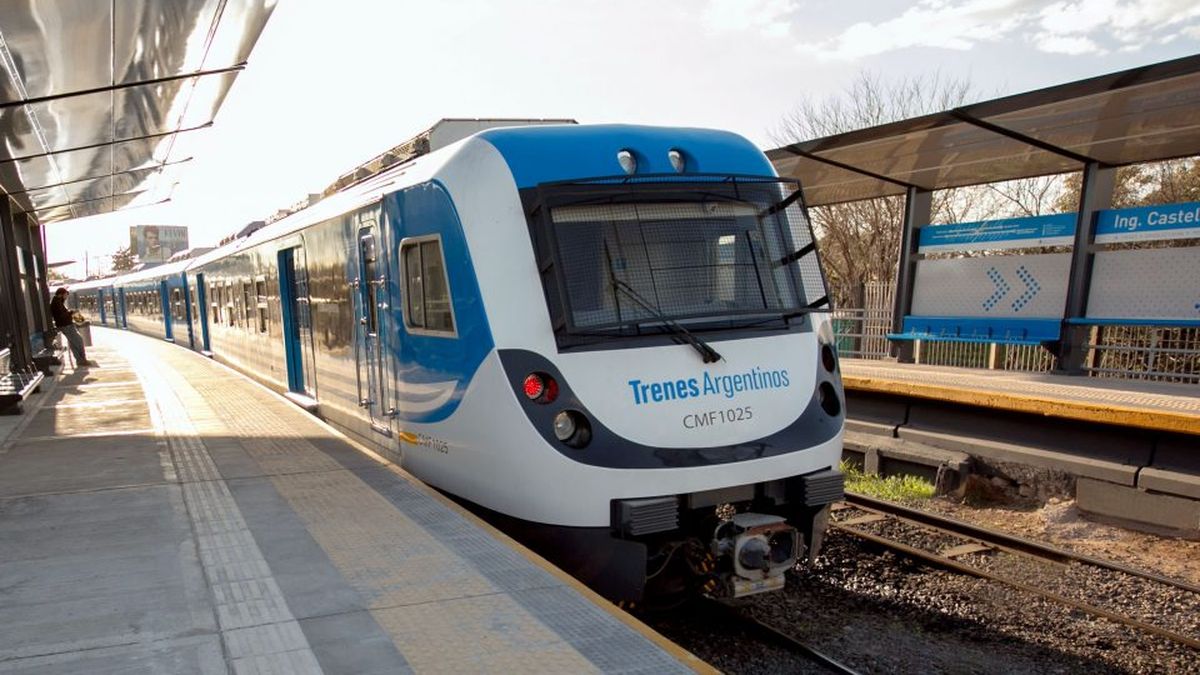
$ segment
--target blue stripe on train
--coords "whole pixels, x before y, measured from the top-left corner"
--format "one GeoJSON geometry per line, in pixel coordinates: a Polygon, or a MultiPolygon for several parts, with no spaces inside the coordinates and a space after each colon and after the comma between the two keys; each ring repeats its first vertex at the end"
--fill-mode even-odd
{"type": "Polygon", "coordinates": [[[402,391],[395,391],[397,418],[409,421],[426,423],[445,420],[456,410],[472,378],[494,345],[474,268],[462,226],[447,190],[439,183],[425,183],[387,196],[383,204],[392,232],[393,250],[388,253],[393,263],[391,297],[403,302],[406,297],[400,263],[400,242],[405,238],[440,235],[453,306],[457,340],[411,332],[405,328],[401,306],[393,307],[394,338],[388,341],[397,362],[397,382],[416,385],[453,387],[454,391],[443,403],[430,410],[421,395],[402,391]]]}

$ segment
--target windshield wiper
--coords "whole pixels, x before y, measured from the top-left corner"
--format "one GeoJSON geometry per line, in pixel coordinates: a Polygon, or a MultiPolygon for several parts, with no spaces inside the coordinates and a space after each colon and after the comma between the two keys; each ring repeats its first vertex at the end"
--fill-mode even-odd
{"type": "Polygon", "coordinates": [[[647,300],[643,297],[627,283],[614,277],[612,281],[614,289],[624,292],[629,297],[658,320],[670,331],[695,349],[702,357],[704,363],[713,363],[724,359],[723,357],[705,342],[674,321],[663,314],[647,300]]]}

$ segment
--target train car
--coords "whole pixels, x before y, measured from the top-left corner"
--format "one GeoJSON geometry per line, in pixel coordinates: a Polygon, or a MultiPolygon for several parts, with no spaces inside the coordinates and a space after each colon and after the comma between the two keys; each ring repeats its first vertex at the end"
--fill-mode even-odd
{"type": "Polygon", "coordinates": [[[71,295],[68,299],[69,306],[82,314],[89,321],[95,325],[117,328],[127,328],[119,298],[115,291],[114,283],[118,279],[110,278],[81,282],[70,286],[71,295]]]}
{"type": "MultiPolygon", "coordinates": [[[[555,543],[559,561],[613,599],[638,599],[645,593],[694,588],[712,595],[737,596],[782,588],[787,570],[818,549],[830,503],[841,496],[842,389],[816,246],[797,183],[779,179],[763,153],[738,135],[718,131],[614,125],[494,128],[387,170],[179,269],[182,317],[205,336],[212,356],[284,393],[374,447],[426,482],[518,525],[536,540],[555,543]]],[[[175,289],[167,283],[162,311],[174,315],[175,289]]],[[[142,288],[124,279],[126,294],[142,288]]]]}

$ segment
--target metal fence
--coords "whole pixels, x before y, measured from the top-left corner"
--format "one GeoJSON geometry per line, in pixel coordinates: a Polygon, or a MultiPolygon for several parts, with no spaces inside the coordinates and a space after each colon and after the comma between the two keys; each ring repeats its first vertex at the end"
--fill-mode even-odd
{"type": "Polygon", "coordinates": [[[863,308],[839,309],[833,311],[833,326],[837,339],[839,353],[844,356],[874,360],[887,359],[890,355],[890,346],[886,336],[891,330],[894,284],[881,282],[869,282],[861,290],[863,308]]]}
{"type": "Polygon", "coordinates": [[[1089,346],[1090,354],[1088,371],[1093,376],[1173,382],[1200,383],[1200,328],[1136,326],[1094,326],[1089,346]]]}
{"type": "MultiPolygon", "coordinates": [[[[1137,326],[1094,326],[1089,344],[1088,373],[1094,377],[1133,379],[1168,382],[1200,383],[1200,328],[1137,326]]],[[[872,360],[891,359],[890,344],[886,337],[891,330],[894,283],[872,282],[862,288],[863,308],[838,309],[833,312],[833,325],[838,341],[839,352],[844,356],[872,360]]],[[[951,342],[918,341],[914,346],[914,360],[921,364],[1030,372],[1047,372],[1057,368],[1056,356],[1039,346],[951,342]]]]}
{"type": "Polygon", "coordinates": [[[966,367],[1029,372],[1047,372],[1053,370],[1057,364],[1056,357],[1041,347],[1032,345],[1006,345],[993,343],[937,342],[922,341],[917,346],[915,352],[917,362],[932,365],[966,367]]]}

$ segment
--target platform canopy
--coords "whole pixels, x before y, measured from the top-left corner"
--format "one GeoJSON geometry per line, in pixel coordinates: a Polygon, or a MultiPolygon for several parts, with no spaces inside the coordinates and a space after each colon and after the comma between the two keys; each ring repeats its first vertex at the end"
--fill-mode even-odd
{"type": "Polygon", "coordinates": [[[905,193],[909,187],[934,190],[1081,170],[1088,161],[1113,166],[1176,158],[1200,154],[1200,56],[1191,56],[860,130],[789,145],[767,152],[779,174],[800,179],[808,205],[817,206],[905,193]]]}
{"type": "Polygon", "coordinates": [[[174,170],[188,158],[182,139],[210,125],[273,10],[275,0],[5,0],[0,3],[0,119],[0,187],[12,197],[18,208],[43,224],[109,212],[125,207],[142,195],[148,203],[168,198],[175,181],[174,170]]]}

